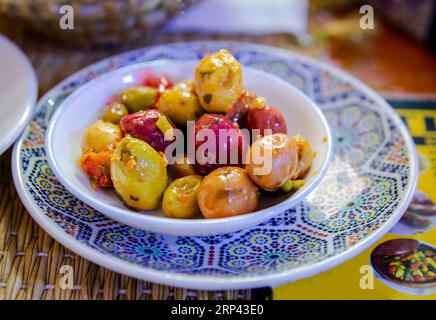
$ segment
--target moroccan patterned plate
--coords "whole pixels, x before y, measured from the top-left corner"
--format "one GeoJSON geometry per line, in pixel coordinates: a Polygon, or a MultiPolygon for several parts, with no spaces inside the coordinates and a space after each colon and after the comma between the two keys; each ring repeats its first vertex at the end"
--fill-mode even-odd
{"type": "Polygon", "coordinates": [[[69,77],[46,94],[38,103],[36,115],[14,148],[13,163],[14,180],[20,196],[32,216],[48,233],[65,246],[92,261],[110,269],[142,279],[169,285],[199,289],[227,289],[275,286],[319,273],[347,260],[371,246],[396,223],[411,201],[417,178],[417,160],[413,142],[400,119],[382,98],[360,82],[337,69],[320,62],[287,51],[259,45],[233,42],[191,42],[156,46],[125,53],[94,64],[69,77]],[[68,192],[58,181],[48,165],[44,147],[44,134],[52,113],[70,93],[92,79],[111,70],[130,64],[161,59],[192,60],[222,48],[228,48],[242,64],[267,71],[295,85],[320,106],[327,117],[333,135],[334,153],[331,165],[322,183],[309,197],[295,208],[291,208],[267,222],[250,229],[224,235],[204,237],[176,237],[139,230],[115,222],[83,203],[68,192]]]}

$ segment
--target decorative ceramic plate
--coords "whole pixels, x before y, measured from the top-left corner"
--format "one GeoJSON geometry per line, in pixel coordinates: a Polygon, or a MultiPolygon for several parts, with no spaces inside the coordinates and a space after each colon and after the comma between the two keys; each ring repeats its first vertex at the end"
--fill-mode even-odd
{"type": "Polygon", "coordinates": [[[0,95],[0,154],[2,154],[7,148],[13,144],[28,123],[31,119],[32,113],[37,97],[37,82],[35,73],[31,64],[27,58],[23,53],[15,44],[5,37],[0,34],[0,51],[1,55],[0,64],[0,86],[1,90],[0,95]]]}
{"type": "Polygon", "coordinates": [[[156,46],[125,53],[92,65],[69,77],[50,91],[39,102],[36,116],[14,148],[13,173],[17,189],[23,202],[34,218],[50,235],[67,247],[88,259],[107,268],[145,280],[176,286],[211,290],[273,286],[313,275],[333,267],[353,257],[373,244],[389,230],[399,219],[411,200],[417,179],[417,162],[414,144],[401,120],[382,98],[360,82],[337,69],[315,60],[286,51],[264,46],[233,42],[192,42],[156,46]],[[223,235],[203,237],[178,237],[138,230],[111,220],[74,197],[59,183],[48,165],[44,145],[44,136],[49,119],[62,100],[73,91],[99,75],[129,64],[160,59],[193,60],[225,47],[243,64],[269,72],[291,83],[301,90],[321,107],[330,125],[333,137],[334,154],[330,168],[318,188],[296,207],[290,208],[272,219],[253,228],[223,235]]]}

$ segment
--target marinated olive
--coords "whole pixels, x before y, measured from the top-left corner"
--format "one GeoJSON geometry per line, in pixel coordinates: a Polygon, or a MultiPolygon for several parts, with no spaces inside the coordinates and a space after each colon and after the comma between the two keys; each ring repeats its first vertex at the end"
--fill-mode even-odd
{"type": "Polygon", "coordinates": [[[169,140],[165,140],[165,135],[166,131],[162,132],[160,128],[157,125],[159,119],[166,119],[162,122],[167,124],[171,127],[175,127],[161,112],[155,109],[150,109],[130,114],[122,118],[120,122],[120,127],[124,133],[145,141],[158,151],[164,152],[167,146],[169,146],[173,141],[169,140]]]}
{"type": "Polygon", "coordinates": [[[114,102],[110,104],[109,104],[106,109],[102,116],[102,120],[106,122],[109,122],[115,124],[119,124],[120,121],[122,117],[129,114],[128,110],[124,104],[118,102],[114,102]]]}
{"type": "Polygon", "coordinates": [[[98,152],[109,149],[114,147],[115,144],[121,140],[123,136],[120,127],[117,125],[99,120],[88,127],[85,133],[84,142],[84,150],[98,152]]]}
{"type": "Polygon", "coordinates": [[[154,107],[158,96],[158,89],[152,87],[146,86],[137,86],[126,89],[119,93],[120,98],[122,103],[126,106],[131,113],[147,109],[154,107]]]}
{"type": "Polygon", "coordinates": [[[172,87],[173,83],[171,79],[167,77],[163,76],[156,76],[152,74],[148,74],[142,83],[143,85],[155,88],[162,92],[172,87]]]}
{"type": "Polygon", "coordinates": [[[234,104],[230,108],[227,113],[227,117],[234,122],[238,123],[239,127],[244,128],[246,127],[246,123],[249,110],[255,104],[257,97],[253,94],[245,91],[234,104]]]}
{"type": "Polygon", "coordinates": [[[195,93],[178,89],[172,89],[164,92],[160,98],[157,104],[157,109],[166,115],[174,122],[179,125],[184,126],[186,125],[187,121],[194,121],[203,114],[203,110],[201,108],[197,97],[195,93]]]}
{"type": "Polygon", "coordinates": [[[141,140],[126,136],[121,141],[117,147],[111,160],[110,166],[111,176],[116,192],[122,199],[126,205],[137,210],[151,210],[158,207],[162,198],[163,193],[167,185],[167,180],[166,161],[160,154],[147,143],[141,140]]]}
{"type": "Polygon", "coordinates": [[[272,106],[260,103],[251,107],[248,113],[247,118],[246,127],[250,130],[259,129],[261,135],[266,135],[265,130],[267,129],[271,129],[271,133],[287,133],[287,128],[285,120],[281,112],[272,106]]]}
{"type": "Polygon", "coordinates": [[[236,102],[243,92],[241,64],[226,50],[221,50],[209,56],[205,56],[200,62],[195,71],[195,89],[201,105],[203,109],[209,112],[227,113],[228,109],[236,102]]]}
{"type": "Polygon", "coordinates": [[[162,204],[163,211],[166,216],[172,218],[192,218],[200,212],[197,202],[197,193],[202,177],[197,175],[190,175],[174,180],[167,188],[164,193],[162,204]]]}
{"type": "Polygon", "coordinates": [[[177,177],[182,177],[191,175],[195,175],[197,174],[195,170],[194,165],[188,161],[187,157],[183,157],[182,161],[177,161],[176,163],[172,164],[169,166],[171,173],[175,175],[177,177]]]}
{"type": "Polygon", "coordinates": [[[216,169],[204,178],[200,185],[197,194],[198,204],[202,213],[205,218],[219,218],[239,215],[251,212],[257,209],[260,194],[259,190],[251,180],[246,171],[242,168],[229,166],[216,169]]]}
{"type": "Polygon", "coordinates": [[[205,114],[197,120],[195,127],[195,147],[196,157],[195,168],[200,174],[205,175],[219,167],[230,165],[241,165],[245,157],[246,147],[246,139],[243,133],[239,128],[238,125],[225,116],[217,114],[205,114]],[[209,142],[209,135],[212,140],[209,142]]]}
{"type": "Polygon", "coordinates": [[[248,151],[246,169],[251,178],[258,186],[267,191],[275,191],[286,183],[290,178],[295,176],[298,163],[298,152],[296,142],[294,138],[282,133],[278,133],[265,136],[259,136],[248,151]]]}
{"type": "Polygon", "coordinates": [[[187,80],[183,80],[178,82],[174,85],[173,89],[176,89],[191,92],[195,93],[195,85],[193,81],[187,80]]]}

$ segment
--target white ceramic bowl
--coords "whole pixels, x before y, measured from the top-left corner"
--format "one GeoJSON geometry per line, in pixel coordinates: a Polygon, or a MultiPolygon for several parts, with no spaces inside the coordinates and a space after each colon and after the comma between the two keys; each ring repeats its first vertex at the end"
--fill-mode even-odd
{"type": "Polygon", "coordinates": [[[157,75],[167,75],[176,81],[183,79],[192,79],[197,61],[154,61],[156,62],[138,64],[115,70],[91,81],[67,97],[52,117],[46,135],[46,147],[49,164],[60,181],[71,193],[89,205],[113,219],[136,228],[174,235],[210,235],[237,231],[261,223],[294,206],[303,199],[319,184],[327,169],[330,160],[332,141],[329,128],[323,114],[313,102],[297,89],[273,75],[247,67],[243,67],[244,87],[264,97],[281,111],[287,123],[288,134],[293,135],[298,133],[308,139],[317,153],[310,170],[306,176],[306,185],[291,196],[272,197],[262,194],[259,211],[234,217],[207,220],[202,218],[185,220],[166,218],[160,209],[151,211],[135,212],[125,207],[118,199],[113,191],[93,190],[88,178],[76,164],[81,152],[84,132],[88,126],[97,120],[101,114],[107,100],[122,89],[136,85],[143,79],[144,73],[149,71],[157,75]]]}

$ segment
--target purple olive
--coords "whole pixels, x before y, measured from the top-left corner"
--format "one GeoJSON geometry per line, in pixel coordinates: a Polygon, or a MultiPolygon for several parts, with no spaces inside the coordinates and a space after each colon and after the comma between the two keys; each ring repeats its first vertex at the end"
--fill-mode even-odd
{"type": "Polygon", "coordinates": [[[224,115],[212,114],[205,114],[197,120],[195,127],[195,144],[196,156],[195,167],[198,172],[205,175],[220,167],[232,165],[241,165],[245,155],[242,153],[245,152],[245,138],[238,126],[224,115]],[[199,151],[199,148],[205,148],[204,144],[208,144],[208,137],[206,136],[208,133],[214,136],[215,141],[215,145],[211,144],[212,150],[207,149],[199,151]],[[202,130],[204,129],[209,129],[208,132],[202,130]],[[237,151],[237,155],[233,154],[237,151]],[[220,160],[220,153],[222,159],[220,160]]]}
{"type": "MultiPolygon", "coordinates": [[[[160,117],[165,117],[162,113],[155,109],[147,109],[149,110],[140,111],[123,117],[120,122],[120,125],[123,132],[146,142],[152,146],[156,151],[164,152],[167,146],[169,146],[173,141],[166,141],[163,134],[156,124],[160,117]]],[[[171,125],[174,129],[175,127],[171,122],[171,125]]]]}

